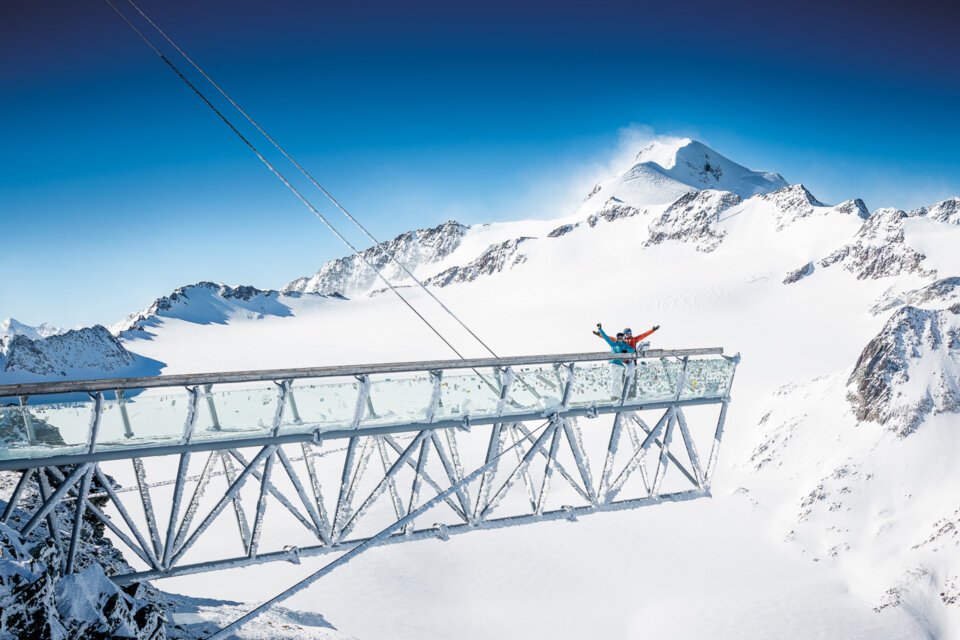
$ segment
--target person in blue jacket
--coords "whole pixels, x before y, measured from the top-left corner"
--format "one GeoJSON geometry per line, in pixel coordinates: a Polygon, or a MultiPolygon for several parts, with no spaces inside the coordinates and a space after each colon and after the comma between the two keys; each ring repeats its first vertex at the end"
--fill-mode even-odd
{"type": "MultiPolygon", "coordinates": [[[[632,359],[626,363],[622,360],[610,360],[611,367],[610,376],[610,392],[611,398],[617,398],[621,396],[623,392],[623,386],[624,375],[628,373],[632,374],[635,363],[632,359]]],[[[636,349],[625,341],[623,332],[616,334],[616,339],[611,338],[603,331],[602,324],[598,323],[597,330],[592,333],[604,340],[608,345],[613,353],[635,353],[636,349]]]]}

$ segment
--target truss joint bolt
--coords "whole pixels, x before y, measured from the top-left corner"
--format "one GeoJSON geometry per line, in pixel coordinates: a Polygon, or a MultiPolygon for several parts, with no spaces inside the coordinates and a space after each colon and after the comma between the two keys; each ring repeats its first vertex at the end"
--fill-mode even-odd
{"type": "Polygon", "coordinates": [[[469,431],[471,426],[470,423],[470,419],[469,414],[463,416],[461,420],[461,424],[457,428],[462,431],[469,431]]]}
{"type": "Polygon", "coordinates": [[[300,548],[294,545],[284,545],[284,550],[288,555],[287,560],[293,564],[301,565],[300,552],[300,548]]]}
{"type": "Polygon", "coordinates": [[[449,536],[446,524],[438,523],[434,523],[435,532],[435,536],[439,539],[443,541],[449,541],[449,536]]]}

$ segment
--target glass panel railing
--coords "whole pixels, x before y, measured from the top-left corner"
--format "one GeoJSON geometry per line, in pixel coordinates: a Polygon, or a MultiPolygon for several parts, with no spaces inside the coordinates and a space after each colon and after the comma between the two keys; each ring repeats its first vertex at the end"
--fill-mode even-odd
{"type": "Polygon", "coordinates": [[[556,407],[561,404],[564,387],[566,382],[567,370],[560,364],[555,365],[548,363],[514,368],[515,379],[511,390],[509,408],[504,412],[513,413],[520,413],[524,411],[539,410],[544,410],[556,407]]]}
{"type": "Polygon", "coordinates": [[[686,383],[680,397],[683,400],[698,398],[714,398],[727,396],[735,365],[732,361],[722,358],[691,360],[688,364],[686,376],[686,383]]]}
{"type": "Polygon", "coordinates": [[[118,446],[142,446],[178,443],[182,438],[190,404],[190,394],[184,389],[170,388],[145,390],[139,393],[128,390],[121,402],[115,399],[105,401],[103,417],[97,443],[98,448],[118,446]],[[123,421],[126,414],[126,425],[123,421]]]}
{"type": "Polygon", "coordinates": [[[648,359],[642,359],[637,362],[633,384],[628,392],[626,402],[633,403],[667,401],[675,398],[680,377],[683,367],[683,363],[679,361],[663,359],[654,360],[648,359]]]}
{"type": "Polygon", "coordinates": [[[618,399],[622,391],[622,375],[623,367],[617,367],[616,373],[612,369],[612,365],[605,362],[585,362],[576,364],[574,380],[569,399],[569,406],[578,407],[611,402],[613,398],[618,399]]]}
{"type": "Polygon", "coordinates": [[[221,385],[198,389],[198,396],[197,418],[193,435],[193,439],[211,439],[241,437],[253,437],[267,435],[271,433],[279,399],[279,386],[271,382],[258,382],[239,385],[221,385]]]}
{"type": "Polygon", "coordinates": [[[291,394],[297,409],[298,422],[291,408],[286,411],[281,429],[283,433],[349,428],[353,421],[360,387],[359,382],[354,378],[338,377],[334,378],[293,380],[291,387],[291,394]]]}
{"type": "Polygon", "coordinates": [[[35,439],[34,444],[43,447],[63,447],[64,453],[85,450],[88,445],[89,430],[94,403],[89,397],[85,400],[29,405],[19,413],[22,421],[24,420],[26,428],[32,429],[35,439]]]}
{"type": "Polygon", "coordinates": [[[435,385],[433,376],[427,371],[410,374],[389,374],[370,376],[368,402],[361,422],[362,426],[405,423],[410,422],[425,422],[435,385]]]}
{"type": "Polygon", "coordinates": [[[444,373],[441,389],[440,402],[435,415],[435,420],[460,420],[467,416],[475,418],[492,416],[497,414],[504,377],[503,373],[495,368],[480,368],[473,370],[469,369],[453,370],[444,373]]]}
{"type": "Polygon", "coordinates": [[[80,453],[86,450],[93,402],[74,401],[32,405],[25,409],[11,404],[0,409],[0,458],[17,458],[40,457],[65,453],[80,453]]]}

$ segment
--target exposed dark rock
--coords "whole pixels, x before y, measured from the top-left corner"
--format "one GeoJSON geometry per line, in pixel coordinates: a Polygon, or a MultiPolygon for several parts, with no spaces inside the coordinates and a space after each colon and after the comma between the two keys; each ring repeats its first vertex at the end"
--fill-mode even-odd
{"type": "Polygon", "coordinates": [[[783,284],[792,284],[810,275],[814,272],[815,267],[813,262],[808,262],[808,263],[797,269],[787,274],[783,281],[783,284]]]}

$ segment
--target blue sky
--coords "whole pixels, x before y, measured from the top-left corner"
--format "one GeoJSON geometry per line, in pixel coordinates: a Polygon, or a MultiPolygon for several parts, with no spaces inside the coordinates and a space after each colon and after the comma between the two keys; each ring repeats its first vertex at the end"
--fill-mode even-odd
{"type": "MultiPolygon", "coordinates": [[[[930,3],[645,3],[639,2],[543,3],[318,3],[209,0],[201,3],[146,1],[141,5],[336,195],[382,237],[453,217],[465,222],[563,214],[572,190],[616,152],[626,130],[691,135],[750,168],[776,170],[830,203],[859,195],[871,206],[914,207],[960,193],[960,63],[960,45],[951,30],[960,18],[957,8],[930,3]]],[[[5,241],[0,257],[0,317],[67,325],[113,322],[178,286],[206,279],[276,288],[344,250],[103,3],[48,0],[0,7],[0,125],[5,151],[0,160],[0,209],[5,241]]]]}

